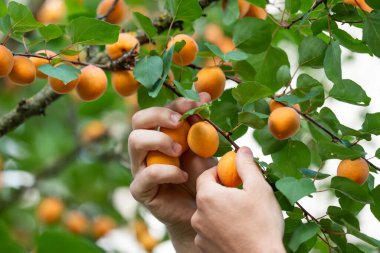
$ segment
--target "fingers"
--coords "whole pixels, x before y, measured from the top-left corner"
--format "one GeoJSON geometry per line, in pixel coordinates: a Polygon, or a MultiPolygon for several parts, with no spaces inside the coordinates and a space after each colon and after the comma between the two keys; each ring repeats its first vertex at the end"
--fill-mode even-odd
{"type": "Polygon", "coordinates": [[[153,130],[134,130],[130,135],[128,140],[129,152],[131,159],[132,171],[135,175],[144,164],[145,158],[148,152],[157,150],[170,156],[174,157],[178,157],[181,153],[182,149],[181,145],[175,142],[167,135],[161,132],[153,130]]]}
{"type": "Polygon", "coordinates": [[[243,188],[247,190],[247,189],[250,190],[258,187],[256,186],[261,183],[266,183],[264,178],[258,166],[254,161],[252,152],[249,148],[245,147],[241,147],[237,153],[236,164],[238,173],[243,182],[243,188]]]}
{"type": "Polygon", "coordinates": [[[211,98],[209,94],[205,92],[203,92],[199,94],[200,98],[200,102],[198,102],[188,99],[183,98],[179,98],[177,99],[167,106],[167,108],[168,108],[181,114],[182,114],[192,109],[200,106],[205,103],[207,103],[211,101],[211,98]]]}
{"type": "Polygon", "coordinates": [[[196,186],[197,192],[201,191],[203,187],[215,185],[216,186],[221,186],[217,183],[217,179],[218,180],[216,167],[210,168],[212,169],[207,170],[200,175],[197,180],[196,186]]]}
{"type": "Polygon", "coordinates": [[[167,108],[156,107],[152,107],[147,109],[139,111],[133,116],[132,121],[132,129],[154,129],[160,126],[161,127],[171,128],[174,129],[179,127],[182,123],[180,119],[182,115],[172,110],[167,108]]]}
{"type": "Polygon", "coordinates": [[[146,203],[153,199],[157,192],[159,184],[180,184],[186,182],[188,177],[187,173],[175,166],[169,165],[151,165],[140,172],[135,178],[131,186],[131,192],[135,199],[140,202],[146,203]]]}

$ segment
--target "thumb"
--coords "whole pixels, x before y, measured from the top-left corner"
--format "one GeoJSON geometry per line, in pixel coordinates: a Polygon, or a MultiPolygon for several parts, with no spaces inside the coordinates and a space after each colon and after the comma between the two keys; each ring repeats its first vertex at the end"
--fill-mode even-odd
{"type": "Polygon", "coordinates": [[[253,158],[253,154],[251,150],[249,148],[245,147],[241,147],[237,152],[236,161],[237,170],[239,175],[242,180],[244,189],[254,189],[255,185],[261,182],[259,181],[265,180],[258,166],[254,161],[253,158]]]}

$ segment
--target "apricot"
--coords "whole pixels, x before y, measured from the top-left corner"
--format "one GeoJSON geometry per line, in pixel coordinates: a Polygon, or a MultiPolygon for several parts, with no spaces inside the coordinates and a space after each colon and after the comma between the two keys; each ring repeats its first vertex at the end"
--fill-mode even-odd
{"type": "Polygon", "coordinates": [[[107,128],[104,124],[103,122],[95,120],[88,123],[82,130],[80,136],[81,141],[84,143],[89,143],[98,140],[103,137],[107,134],[107,128]]]}
{"type": "Polygon", "coordinates": [[[160,128],[160,131],[166,134],[174,141],[182,146],[182,152],[188,151],[189,147],[187,142],[187,138],[190,127],[189,123],[185,120],[184,120],[182,124],[179,128],[175,129],[164,128],[160,128]]]}
{"type": "Polygon", "coordinates": [[[349,4],[355,6],[357,6],[364,11],[368,12],[372,12],[373,10],[373,8],[372,8],[367,4],[365,0],[344,0],[344,3],[349,4]]]}
{"type": "MultiPolygon", "coordinates": [[[[127,8],[124,2],[124,0],[118,0],[114,9],[106,18],[105,20],[110,23],[117,24],[123,22],[126,17],[127,13],[127,8]]],[[[99,4],[97,10],[97,16],[100,17],[104,16],[109,11],[112,6],[114,2],[114,0],[102,0],[99,4]]]]}
{"type": "Polygon", "coordinates": [[[233,51],[235,49],[235,45],[233,41],[230,37],[224,37],[217,43],[216,44],[220,49],[223,53],[227,53],[233,51]]]}
{"type": "Polygon", "coordinates": [[[169,42],[167,46],[168,49],[172,47],[176,42],[185,41],[186,44],[184,46],[179,52],[175,52],[173,55],[173,62],[176,64],[180,66],[186,66],[192,63],[196,58],[198,51],[198,46],[195,40],[191,37],[185,34],[181,34],[174,36],[169,42]]]}
{"type": "MultiPolygon", "coordinates": [[[[238,0],[238,5],[239,9],[240,17],[244,17],[247,13],[249,10],[251,4],[248,2],[244,0],[238,0]]],[[[228,0],[223,0],[222,5],[223,10],[225,11],[227,7],[228,0]]]]}
{"type": "Polygon", "coordinates": [[[107,88],[107,77],[104,71],[100,68],[93,65],[88,65],[82,69],[79,77],[79,81],[77,85],[76,90],[80,98],[84,101],[93,101],[101,97],[105,92],[107,88]]]}
{"type": "MultiPolygon", "coordinates": [[[[70,92],[75,89],[79,81],[79,77],[76,79],[66,84],[65,85],[63,81],[53,77],[49,76],[48,78],[48,82],[53,91],[59,94],[66,94],[70,92]]],[[[63,64],[70,64],[68,63],[60,63],[63,64]]],[[[70,65],[72,65],[71,63],[70,65]]]]}
{"type": "Polygon", "coordinates": [[[93,224],[92,229],[92,233],[95,238],[99,238],[102,237],[108,233],[116,227],[116,223],[113,218],[106,216],[101,216],[97,218],[96,218],[93,224]]]}
{"type": "Polygon", "coordinates": [[[211,23],[207,25],[204,30],[204,36],[205,40],[211,43],[216,44],[222,39],[224,38],[224,32],[217,24],[213,24],[211,23]]]}
{"type": "Polygon", "coordinates": [[[84,234],[87,232],[88,226],[88,221],[86,216],[82,213],[78,211],[74,211],[76,212],[71,212],[66,216],[65,223],[66,228],[70,231],[76,234],[84,234]]]}
{"type": "Polygon", "coordinates": [[[195,83],[195,89],[198,93],[205,92],[209,93],[211,97],[212,100],[218,99],[223,93],[225,88],[226,78],[224,72],[218,67],[206,67],[199,71],[197,75],[198,80],[195,83]]]}
{"type": "Polygon", "coordinates": [[[37,209],[37,217],[43,222],[47,224],[52,224],[58,222],[61,218],[62,214],[64,210],[64,205],[61,199],[54,197],[49,197],[42,200],[37,209]]]}
{"type": "Polygon", "coordinates": [[[14,59],[14,65],[9,75],[9,78],[14,82],[21,85],[26,85],[30,84],[35,80],[36,76],[36,69],[33,63],[29,58],[22,56],[15,56],[14,59]]]}
{"type": "Polygon", "coordinates": [[[275,110],[270,114],[268,122],[268,126],[270,131],[275,138],[279,140],[283,140],[287,139],[291,137],[297,133],[300,127],[300,117],[298,113],[294,109],[287,107],[283,107],[275,110]]]}
{"type": "Polygon", "coordinates": [[[147,252],[152,252],[152,250],[156,247],[159,242],[159,241],[154,238],[148,233],[146,233],[140,237],[139,241],[143,247],[144,247],[147,252]]]}
{"type": "MultiPolygon", "coordinates": [[[[48,77],[47,75],[38,70],[39,67],[50,63],[49,60],[41,58],[35,57],[30,57],[30,59],[33,63],[36,69],[36,76],[42,79],[47,79],[48,77]]],[[[52,57],[56,55],[55,53],[49,50],[40,50],[34,53],[37,55],[39,55],[48,57],[52,57]]]]}
{"type": "Polygon", "coordinates": [[[0,45],[0,77],[4,77],[6,76],[11,72],[14,65],[14,58],[12,53],[9,49],[2,45],[0,45]]]}
{"type": "Polygon", "coordinates": [[[137,45],[136,50],[138,53],[139,49],[139,42],[136,37],[129,33],[120,33],[119,36],[118,41],[113,44],[109,45],[106,46],[106,51],[109,57],[113,60],[117,59],[124,55],[124,54],[129,52],[131,50],[137,45]]]}
{"type": "Polygon", "coordinates": [[[248,17],[252,17],[264,20],[267,18],[267,13],[265,9],[251,4],[249,9],[245,16],[248,17]]]}
{"type": "Polygon", "coordinates": [[[337,172],[337,176],[344,177],[349,179],[355,182],[360,185],[364,184],[367,180],[369,175],[369,168],[367,163],[364,159],[360,158],[359,159],[353,160],[345,160],[341,161],[338,167],[337,172]]]}
{"type": "Polygon", "coordinates": [[[238,174],[236,164],[236,153],[233,151],[229,151],[231,152],[227,152],[224,156],[222,156],[218,164],[217,169],[218,178],[223,185],[229,187],[237,187],[242,184],[242,181],[238,174]]]}
{"type": "Polygon", "coordinates": [[[140,85],[138,81],[134,79],[134,76],[132,71],[126,70],[122,70],[124,71],[118,71],[112,72],[112,84],[115,91],[121,96],[125,97],[133,95],[138,89],[140,85]]]}
{"type": "Polygon", "coordinates": [[[178,157],[172,157],[162,153],[158,151],[150,151],[147,156],[146,158],[146,162],[147,166],[150,166],[154,164],[168,165],[172,165],[178,167],[180,167],[180,161],[178,157]]]}
{"type": "Polygon", "coordinates": [[[219,137],[217,132],[214,127],[207,122],[202,121],[196,123],[192,125],[189,131],[187,141],[188,139],[188,144],[191,150],[196,154],[204,158],[208,158],[213,156],[216,152],[219,146],[219,137]]]}
{"type": "Polygon", "coordinates": [[[38,12],[36,17],[39,22],[46,24],[53,23],[57,23],[63,20],[64,17],[66,13],[66,6],[64,2],[64,0],[46,0],[40,8],[38,12]]]}
{"type": "MultiPolygon", "coordinates": [[[[286,106],[278,102],[273,99],[271,99],[269,104],[270,110],[270,112],[272,112],[277,109],[279,108],[286,107],[286,106]]],[[[300,104],[296,104],[292,106],[294,108],[298,110],[299,112],[301,109],[299,105],[300,104]]]]}

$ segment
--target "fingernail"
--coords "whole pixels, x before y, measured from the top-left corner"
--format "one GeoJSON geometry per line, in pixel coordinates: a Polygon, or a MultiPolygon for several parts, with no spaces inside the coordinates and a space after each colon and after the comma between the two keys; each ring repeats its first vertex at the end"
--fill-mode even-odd
{"type": "Polygon", "coordinates": [[[181,116],[180,114],[172,114],[171,117],[171,121],[177,124],[180,120],[181,116]]]}
{"type": "Polygon", "coordinates": [[[182,146],[181,145],[177,143],[173,143],[172,147],[174,152],[176,153],[180,153],[182,149],[182,146]]]}
{"type": "Polygon", "coordinates": [[[248,156],[253,156],[253,154],[251,150],[247,147],[241,147],[239,150],[239,151],[248,156]]]}

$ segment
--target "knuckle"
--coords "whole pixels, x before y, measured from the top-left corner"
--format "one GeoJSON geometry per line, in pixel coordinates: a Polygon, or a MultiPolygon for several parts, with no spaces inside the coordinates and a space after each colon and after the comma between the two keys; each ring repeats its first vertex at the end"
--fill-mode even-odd
{"type": "Polygon", "coordinates": [[[191,226],[192,226],[194,230],[199,231],[200,225],[200,219],[198,214],[196,212],[191,218],[191,226]]]}
{"type": "Polygon", "coordinates": [[[142,176],[147,178],[150,181],[154,182],[158,181],[159,177],[160,174],[158,168],[154,165],[152,165],[146,168],[142,171],[142,176]]]}
{"type": "Polygon", "coordinates": [[[136,183],[135,179],[134,182],[133,180],[130,186],[130,191],[133,198],[137,201],[139,201],[139,197],[137,188],[136,183]]]}
{"type": "Polygon", "coordinates": [[[212,192],[213,191],[209,191],[203,190],[198,192],[196,200],[197,206],[200,207],[206,206],[212,203],[214,199],[212,192]]]}
{"type": "Polygon", "coordinates": [[[132,128],[135,129],[138,122],[139,122],[141,115],[141,113],[144,111],[138,111],[140,112],[136,112],[132,117],[132,128]]]}
{"type": "Polygon", "coordinates": [[[128,139],[129,146],[135,146],[138,140],[137,134],[139,133],[135,130],[131,132],[128,138],[128,139]]]}

